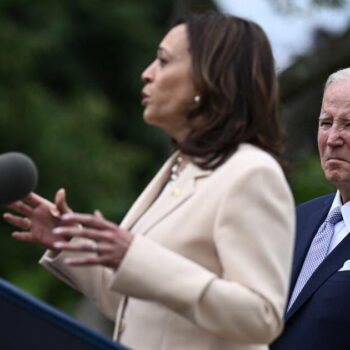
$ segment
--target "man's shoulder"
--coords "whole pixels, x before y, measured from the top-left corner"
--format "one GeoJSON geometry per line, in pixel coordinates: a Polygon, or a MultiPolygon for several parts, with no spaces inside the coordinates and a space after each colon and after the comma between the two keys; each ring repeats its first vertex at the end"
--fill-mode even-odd
{"type": "Polygon", "coordinates": [[[331,193],[331,194],[324,195],[310,200],[302,203],[297,206],[297,211],[305,211],[306,209],[310,209],[316,207],[323,206],[329,204],[329,206],[332,202],[335,196],[335,193],[331,193]]]}

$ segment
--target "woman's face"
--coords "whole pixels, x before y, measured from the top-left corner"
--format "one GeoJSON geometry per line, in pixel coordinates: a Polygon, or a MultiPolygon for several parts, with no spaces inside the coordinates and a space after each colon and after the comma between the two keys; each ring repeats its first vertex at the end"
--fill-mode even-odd
{"type": "Polygon", "coordinates": [[[142,76],[145,86],[142,92],[142,105],[145,107],[143,115],[144,119],[147,123],[161,128],[171,135],[175,140],[180,141],[185,137],[189,129],[186,120],[186,113],[195,107],[194,97],[197,93],[192,80],[192,75],[191,56],[189,50],[189,44],[186,31],[186,26],[182,24],[171,29],[161,42],[157,52],[157,58],[147,67],[142,76]]]}

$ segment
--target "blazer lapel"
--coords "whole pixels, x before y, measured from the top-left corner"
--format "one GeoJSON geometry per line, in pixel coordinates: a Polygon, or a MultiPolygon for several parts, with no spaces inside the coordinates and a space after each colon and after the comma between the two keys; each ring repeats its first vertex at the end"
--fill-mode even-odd
{"type": "Polygon", "coordinates": [[[162,190],[170,175],[170,169],[174,161],[178,154],[176,151],[164,164],[158,172],[145,189],[137,199],[127,213],[120,224],[120,226],[124,228],[129,230],[133,225],[139,218],[149,207],[162,190]]]}
{"type": "Polygon", "coordinates": [[[138,234],[146,234],[151,228],[181,205],[185,201],[192,196],[195,191],[197,179],[207,176],[211,173],[211,171],[203,170],[191,163],[189,163],[184,171],[187,172],[180,176],[178,182],[175,187],[171,189],[167,189],[165,193],[162,193],[160,200],[156,202],[150,209],[150,211],[146,217],[142,219],[142,230],[138,230],[138,234]]]}
{"type": "Polygon", "coordinates": [[[170,213],[193,194],[195,190],[196,179],[207,176],[213,171],[207,170],[203,170],[191,163],[187,164],[186,171],[187,175],[184,177],[180,177],[178,184],[175,189],[162,194],[162,198],[161,203],[155,203],[156,207],[151,207],[163,189],[170,176],[170,169],[179,152],[175,152],[162,167],[131,208],[121,223],[120,226],[129,230],[136,222],[148,209],[152,210],[152,215],[150,215],[144,220],[142,230],[139,234],[144,234],[154,225],[170,213]]]}

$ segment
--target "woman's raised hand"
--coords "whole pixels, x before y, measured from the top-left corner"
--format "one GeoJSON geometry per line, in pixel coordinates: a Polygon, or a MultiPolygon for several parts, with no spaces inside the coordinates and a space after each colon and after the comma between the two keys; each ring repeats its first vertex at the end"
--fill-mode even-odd
{"type": "Polygon", "coordinates": [[[94,215],[73,213],[66,203],[65,192],[62,188],[56,193],[55,200],[55,204],[34,193],[29,194],[24,200],[14,202],[7,206],[19,214],[5,213],[3,217],[8,223],[24,230],[22,231],[16,231],[11,234],[17,240],[35,243],[45,248],[60,251],[91,252],[96,253],[74,257],[70,257],[66,262],[72,265],[92,265],[101,264],[108,267],[117,268],[120,263],[133,239],[131,234],[114,223],[105,219],[100,212],[96,211],[94,215]],[[80,239],[70,240],[75,237],[80,237],[86,239],[80,239]]]}
{"type": "Polygon", "coordinates": [[[129,232],[121,228],[114,223],[105,219],[99,211],[96,211],[94,215],[74,213],[70,213],[66,214],[61,217],[61,223],[63,226],[57,227],[53,230],[53,234],[60,239],[53,244],[56,249],[77,252],[91,252],[96,254],[86,254],[75,257],[69,257],[64,261],[71,265],[95,265],[99,264],[113,268],[117,268],[131,244],[133,237],[129,232]],[[84,239],[71,239],[79,237],[84,239]]]}
{"type": "Polygon", "coordinates": [[[52,234],[53,229],[60,224],[60,215],[71,212],[66,202],[64,189],[60,189],[56,194],[55,199],[55,204],[34,193],[30,193],[24,200],[14,202],[7,206],[9,208],[22,215],[16,215],[8,212],[3,215],[4,219],[10,224],[19,228],[23,229],[23,231],[16,231],[12,233],[12,237],[18,240],[35,243],[47,249],[58,249],[54,247],[54,243],[63,239],[56,235],[52,234]]]}

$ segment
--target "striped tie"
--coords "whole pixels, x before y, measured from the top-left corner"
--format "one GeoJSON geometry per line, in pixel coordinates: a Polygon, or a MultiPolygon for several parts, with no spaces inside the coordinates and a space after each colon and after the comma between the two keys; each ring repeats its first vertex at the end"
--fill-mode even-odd
{"type": "Polygon", "coordinates": [[[292,305],[303,288],[308,280],[327,255],[332,237],[334,232],[334,227],[336,223],[342,220],[342,216],[341,212],[340,207],[336,207],[329,213],[324,223],[320,227],[311,244],[300,273],[294,288],[287,310],[289,310],[292,305]]]}

